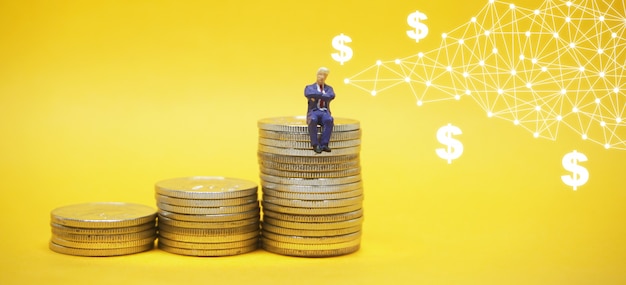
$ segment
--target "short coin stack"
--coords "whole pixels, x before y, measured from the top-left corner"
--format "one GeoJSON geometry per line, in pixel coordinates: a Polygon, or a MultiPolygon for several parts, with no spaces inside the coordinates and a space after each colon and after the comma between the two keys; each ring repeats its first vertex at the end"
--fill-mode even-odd
{"type": "Polygon", "coordinates": [[[195,176],[165,180],[155,183],[156,198],[158,209],[158,245],[160,249],[172,253],[193,256],[224,256],[235,255],[253,251],[258,248],[260,219],[260,210],[258,198],[258,187],[256,183],[241,179],[207,176],[195,176]]]}
{"type": "Polygon", "coordinates": [[[51,222],[52,236],[48,247],[55,252],[71,255],[84,256],[114,256],[138,253],[152,249],[157,235],[156,230],[156,210],[151,207],[139,204],[112,202],[98,202],[72,205],[57,208],[51,211],[51,222]]]}
{"type": "MultiPolygon", "coordinates": [[[[331,152],[315,153],[311,146],[305,117],[279,117],[259,120],[259,141],[258,154],[263,197],[262,247],[268,251],[284,255],[308,257],[319,257],[343,255],[357,251],[360,247],[363,213],[362,205],[363,197],[359,157],[361,132],[359,122],[351,119],[336,118],[330,144],[331,152]]],[[[318,126],[318,135],[322,132],[318,126]]]]}

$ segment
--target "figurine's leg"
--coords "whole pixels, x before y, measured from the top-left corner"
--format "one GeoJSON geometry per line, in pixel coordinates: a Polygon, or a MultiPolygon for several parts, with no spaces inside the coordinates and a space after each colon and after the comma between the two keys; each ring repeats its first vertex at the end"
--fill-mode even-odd
{"type": "Polygon", "coordinates": [[[334,125],[334,121],[333,117],[329,114],[325,112],[322,118],[322,124],[323,128],[322,135],[320,142],[321,147],[322,145],[322,150],[329,152],[332,150],[328,147],[328,146],[332,132],[334,125]]]}
{"type": "Polygon", "coordinates": [[[321,151],[321,147],[318,142],[317,128],[319,120],[318,121],[319,117],[315,114],[315,110],[308,115],[307,121],[308,125],[308,129],[310,137],[311,146],[312,146],[315,152],[320,153],[321,151]]]}

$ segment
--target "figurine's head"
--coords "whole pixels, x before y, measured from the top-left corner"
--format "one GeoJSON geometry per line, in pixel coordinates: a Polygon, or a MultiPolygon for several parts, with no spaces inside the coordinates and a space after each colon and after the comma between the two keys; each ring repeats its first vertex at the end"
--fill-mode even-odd
{"type": "Polygon", "coordinates": [[[325,67],[320,67],[317,72],[317,83],[320,84],[324,84],[326,79],[327,78],[329,73],[329,69],[325,67]]]}

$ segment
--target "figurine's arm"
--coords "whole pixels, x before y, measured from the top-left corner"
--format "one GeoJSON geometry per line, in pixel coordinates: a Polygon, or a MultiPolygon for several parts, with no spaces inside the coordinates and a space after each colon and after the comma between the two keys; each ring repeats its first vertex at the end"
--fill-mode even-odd
{"type": "MultiPolygon", "coordinates": [[[[310,99],[312,98],[317,99],[322,99],[323,97],[323,96],[322,92],[318,91],[316,87],[315,89],[315,86],[306,86],[304,92],[304,96],[310,99]]],[[[333,92],[333,96],[334,98],[334,94],[333,92]]]]}
{"type": "Polygon", "coordinates": [[[334,99],[335,98],[335,94],[333,88],[329,86],[327,87],[329,87],[327,92],[326,93],[322,95],[322,98],[327,100],[329,101],[334,99]]]}

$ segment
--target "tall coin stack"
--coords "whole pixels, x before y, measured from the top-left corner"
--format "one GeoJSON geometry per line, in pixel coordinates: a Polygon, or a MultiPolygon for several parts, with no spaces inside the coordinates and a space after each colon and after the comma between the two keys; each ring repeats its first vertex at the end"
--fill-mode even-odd
{"type": "MultiPolygon", "coordinates": [[[[315,153],[312,148],[305,117],[278,117],[258,120],[259,134],[258,157],[261,172],[263,220],[262,225],[262,247],[268,251],[284,255],[307,257],[321,257],[343,255],[357,251],[360,247],[363,213],[362,205],[363,195],[359,158],[361,133],[359,121],[335,117],[333,130],[329,146],[332,152],[315,153]]],[[[318,126],[318,137],[322,129],[318,126]]]]}
{"type": "Polygon", "coordinates": [[[71,205],[57,208],[51,211],[51,223],[52,235],[49,245],[50,250],[60,253],[81,256],[114,256],[138,253],[152,249],[157,235],[156,228],[156,210],[148,206],[130,203],[108,202],[99,202],[71,205]]]}
{"type": "Polygon", "coordinates": [[[257,184],[246,180],[222,177],[204,176],[195,176],[165,180],[155,183],[155,196],[158,208],[158,245],[160,249],[172,253],[193,256],[223,256],[236,255],[253,251],[258,248],[260,219],[260,210],[258,198],[257,184]]]}

